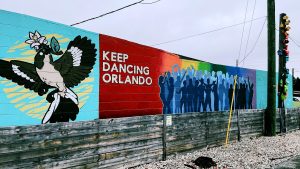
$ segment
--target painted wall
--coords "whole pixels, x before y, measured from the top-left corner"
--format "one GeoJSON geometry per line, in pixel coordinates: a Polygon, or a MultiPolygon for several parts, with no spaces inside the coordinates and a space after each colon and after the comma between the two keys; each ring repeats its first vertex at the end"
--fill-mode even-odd
{"type": "MultiPolygon", "coordinates": [[[[157,114],[172,114],[189,112],[218,111],[229,110],[232,97],[234,82],[234,76],[237,75],[237,86],[233,103],[233,107],[237,109],[261,109],[266,108],[267,104],[267,72],[265,71],[233,67],[213,64],[170,53],[154,48],[138,44],[124,40],[100,34],[100,110],[99,114],[100,118],[122,117],[129,116],[157,114]],[[141,69],[141,71],[134,71],[137,69],[141,69]],[[134,80],[141,78],[141,81],[134,80]],[[149,78],[149,83],[146,82],[149,78]]],[[[286,107],[292,107],[291,102],[291,94],[292,90],[289,90],[289,96],[286,102],[286,107]]],[[[288,88],[293,89],[290,83],[288,88]]]]}
{"type": "Polygon", "coordinates": [[[195,60],[183,59],[184,57],[153,48],[141,45],[124,40],[103,35],[100,35],[100,84],[101,88],[100,93],[100,118],[141,115],[150,114],[158,114],[162,113],[169,114],[190,112],[215,111],[228,110],[230,107],[230,101],[233,95],[228,93],[233,90],[234,75],[238,75],[238,83],[240,90],[236,92],[236,97],[235,108],[258,108],[256,98],[256,71],[252,70],[212,64],[195,60]],[[141,82],[137,83],[132,82],[135,77],[145,79],[145,83],[141,82]],[[139,67],[145,71],[131,73],[135,68],[139,67]],[[120,60],[117,60],[118,56],[120,56],[120,60]],[[149,84],[147,79],[151,79],[149,84]]]}
{"type": "MultiPolygon", "coordinates": [[[[8,61],[14,60],[27,62],[32,66],[34,63],[35,57],[38,53],[35,49],[30,47],[30,44],[25,43],[26,39],[30,39],[29,32],[33,32],[38,31],[41,35],[45,37],[48,42],[47,44],[50,45],[51,38],[54,37],[58,40],[61,50],[65,53],[69,43],[77,36],[86,37],[96,46],[93,47],[97,50],[96,55],[96,61],[91,72],[76,86],[70,88],[78,97],[79,104],[74,106],[70,99],[61,100],[61,104],[57,109],[61,109],[61,106],[72,107],[72,110],[67,110],[68,114],[70,114],[78,112],[77,107],[79,108],[79,113],[75,116],[68,118],[68,115],[63,115],[68,119],[59,119],[62,121],[71,121],[76,117],[76,121],[89,120],[98,118],[99,87],[98,83],[99,79],[99,59],[99,36],[98,34],[59,24],[36,18],[0,10],[0,37],[0,69],[1,73],[0,82],[0,126],[24,125],[35,124],[41,124],[43,118],[50,107],[51,102],[47,101],[47,95],[56,88],[49,88],[48,93],[44,93],[41,97],[37,92],[25,88],[25,85],[20,85],[5,77],[10,76],[10,73],[14,72],[11,68],[12,64],[8,61]],[[68,103],[62,104],[64,102],[68,103]]],[[[21,72],[25,73],[21,70],[18,76],[15,72],[13,79],[21,84],[24,83],[32,86],[38,83],[32,83],[27,79],[22,76],[21,72]]],[[[58,59],[61,55],[52,54],[54,60],[58,59]]],[[[30,76],[30,72],[27,72],[27,76],[32,78],[34,75],[30,76]]],[[[78,46],[86,47],[86,44],[81,44],[78,46]]],[[[67,61],[62,64],[62,66],[67,65],[67,61]]],[[[77,72],[81,72],[79,69],[77,72]]],[[[55,82],[58,80],[52,80],[55,82]]]]}
{"type": "MultiPolygon", "coordinates": [[[[265,108],[267,103],[266,96],[266,71],[261,71],[213,64],[185,57],[147,46],[142,45],[125,40],[82,30],[72,27],[28,16],[0,10],[0,101],[0,126],[28,125],[45,123],[90,120],[101,118],[106,118],[161,114],[173,114],[190,112],[215,111],[229,110],[233,90],[234,76],[238,75],[237,88],[234,99],[234,108],[265,108]]],[[[292,99],[291,90],[289,90],[289,96],[286,103],[287,107],[291,107],[292,99]]]]}

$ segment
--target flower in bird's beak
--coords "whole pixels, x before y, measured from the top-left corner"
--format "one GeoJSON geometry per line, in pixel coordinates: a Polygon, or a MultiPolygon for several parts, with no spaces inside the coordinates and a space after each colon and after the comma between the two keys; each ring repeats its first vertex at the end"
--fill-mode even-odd
{"type": "Polygon", "coordinates": [[[41,36],[41,34],[37,31],[34,32],[36,33],[29,32],[29,39],[26,40],[25,43],[29,44],[31,48],[35,48],[34,49],[38,50],[40,45],[42,44],[46,44],[49,42],[47,41],[45,36],[41,36]]]}

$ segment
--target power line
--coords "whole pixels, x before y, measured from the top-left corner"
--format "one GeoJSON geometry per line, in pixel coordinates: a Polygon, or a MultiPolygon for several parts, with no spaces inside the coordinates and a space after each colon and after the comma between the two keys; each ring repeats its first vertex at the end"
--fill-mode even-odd
{"type": "Polygon", "coordinates": [[[155,0],[157,1],[146,3],[139,3],[142,4],[153,4],[158,2],[162,0],[155,0]]]}
{"type": "Polygon", "coordinates": [[[76,23],[69,25],[72,26],[73,26],[81,24],[95,19],[105,16],[109,14],[111,14],[124,9],[141,3],[145,0],[140,0],[140,1],[130,4],[115,10],[102,14],[98,16],[87,19],[76,23]]]}
{"type": "Polygon", "coordinates": [[[239,52],[237,61],[238,60],[240,59],[240,55],[242,47],[243,38],[245,26],[245,22],[247,17],[248,6],[249,0],[247,0],[245,13],[244,18],[244,22],[243,27],[242,34],[241,38],[239,52]]]}
{"type": "Polygon", "coordinates": [[[226,26],[219,28],[209,31],[196,34],[190,35],[175,39],[159,43],[157,43],[149,46],[158,46],[164,44],[170,43],[183,40],[195,37],[200,36],[211,33],[223,30],[229,28],[241,25],[245,23],[251,22],[252,21],[259,20],[263,18],[266,18],[266,16],[262,16],[262,17],[255,18],[255,19],[244,22],[239,23],[227,26],[226,26]]]}
{"type": "Polygon", "coordinates": [[[259,34],[252,48],[248,54],[242,59],[240,63],[247,59],[247,58],[254,50],[257,44],[259,39],[260,39],[262,32],[264,28],[264,26],[267,20],[267,18],[266,18],[263,24],[259,34]]]}
{"type": "MultiPolygon", "coordinates": [[[[245,58],[247,52],[249,41],[252,28],[252,23],[254,22],[250,22],[250,26],[247,39],[246,44],[244,55],[245,58]]],[[[254,16],[256,5],[256,0],[255,0],[253,9],[251,19],[252,20],[254,16]]],[[[244,61],[243,64],[244,66],[244,61]]]]}
{"type": "Polygon", "coordinates": [[[300,48],[300,46],[290,35],[289,38],[296,46],[300,48]]]}

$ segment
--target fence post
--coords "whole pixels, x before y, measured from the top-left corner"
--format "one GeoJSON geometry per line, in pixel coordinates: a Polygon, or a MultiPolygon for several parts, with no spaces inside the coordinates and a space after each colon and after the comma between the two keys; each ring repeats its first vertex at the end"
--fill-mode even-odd
{"type": "Polygon", "coordinates": [[[285,107],[283,110],[283,132],[286,133],[287,131],[287,119],[286,121],[287,114],[287,110],[285,107]]]}
{"type": "Polygon", "coordinates": [[[206,118],[205,123],[205,138],[206,146],[208,146],[209,142],[208,144],[209,131],[208,120],[208,116],[207,118],[208,114],[206,110],[205,115],[205,120],[206,118]]]}
{"type": "Polygon", "coordinates": [[[280,122],[280,133],[285,133],[287,131],[286,122],[286,109],[284,108],[279,108],[279,112],[280,122]]]}
{"type": "Polygon", "coordinates": [[[167,129],[166,124],[166,114],[163,114],[163,129],[162,138],[163,152],[162,156],[163,154],[162,159],[164,162],[166,159],[166,155],[167,157],[166,153],[167,155],[166,150],[166,134],[167,130],[166,127],[167,129]]]}
{"type": "Polygon", "coordinates": [[[285,134],[288,130],[288,126],[287,115],[287,110],[288,109],[284,108],[284,113],[283,111],[284,116],[283,114],[284,120],[283,126],[284,128],[284,132],[285,134]]]}
{"type": "Polygon", "coordinates": [[[297,107],[298,117],[298,124],[300,130],[300,109],[298,108],[297,107]]]}
{"type": "Polygon", "coordinates": [[[278,110],[279,111],[280,125],[280,133],[283,133],[283,123],[282,110],[280,107],[278,110]]]}
{"type": "Polygon", "coordinates": [[[237,109],[235,110],[237,117],[237,123],[238,131],[238,135],[237,138],[238,136],[238,141],[241,141],[240,129],[239,118],[239,111],[237,109]]]}

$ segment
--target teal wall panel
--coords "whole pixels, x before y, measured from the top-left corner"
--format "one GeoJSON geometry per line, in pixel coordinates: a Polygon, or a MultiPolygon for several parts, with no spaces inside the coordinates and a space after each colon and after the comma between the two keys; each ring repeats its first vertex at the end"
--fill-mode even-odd
{"type": "MultiPolygon", "coordinates": [[[[29,39],[29,32],[33,32],[38,31],[41,35],[46,37],[50,46],[50,38],[55,37],[58,41],[62,51],[65,52],[69,43],[77,36],[86,37],[94,44],[97,51],[96,61],[94,67],[88,77],[77,86],[72,88],[79,98],[79,106],[80,111],[77,116],[76,121],[98,119],[99,87],[99,53],[99,34],[64,25],[48,21],[33,17],[1,10],[0,11],[0,59],[5,63],[4,61],[17,60],[32,63],[34,62],[34,57],[37,52],[27,44],[26,45],[25,40],[29,39]]],[[[36,93],[8,80],[5,78],[0,77],[0,126],[40,124],[43,117],[49,106],[49,104],[46,99],[47,94],[40,96],[36,93]]],[[[60,56],[56,55],[52,55],[54,60],[58,59],[60,56]]],[[[6,71],[2,69],[1,71],[6,71]]]]}

